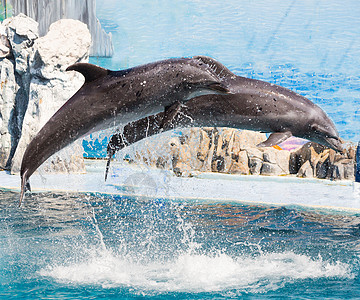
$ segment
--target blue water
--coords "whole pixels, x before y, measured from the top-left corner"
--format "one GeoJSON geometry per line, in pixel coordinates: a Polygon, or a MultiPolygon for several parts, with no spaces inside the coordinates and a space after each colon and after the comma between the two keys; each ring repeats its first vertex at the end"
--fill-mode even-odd
{"type": "Polygon", "coordinates": [[[300,298],[316,297],[331,299],[360,297],[359,255],[360,215],[321,214],[315,211],[279,207],[210,202],[203,200],[194,201],[157,199],[100,195],[47,193],[29,196],[22,210],[17,207],[18,193],[0,190],[0,296],[4,299],[92,299],[145,298],[165,299],[172,298],[201,299],[250,297],[273,298],[285,297],[300,298]]]}

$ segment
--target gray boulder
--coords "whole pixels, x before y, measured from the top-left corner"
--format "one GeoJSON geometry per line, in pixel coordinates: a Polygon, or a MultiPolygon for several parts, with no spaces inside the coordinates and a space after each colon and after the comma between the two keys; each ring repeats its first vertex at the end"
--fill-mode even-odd
{"type": "Polygon", "coordinates": [[[297,174],[297,177],[308,178],[313,178],[314,176],[314,172],[312,167],[310,163],[310,161],[306,161],[300,168],[297,174]]]}
{"type": "Polygon", "coordinates": [[[282,170],[277,164],[268,162],[263,162],[261,167],[260,174],[262,175],[273,176],[277,176],[282,174],[282,170]]]}

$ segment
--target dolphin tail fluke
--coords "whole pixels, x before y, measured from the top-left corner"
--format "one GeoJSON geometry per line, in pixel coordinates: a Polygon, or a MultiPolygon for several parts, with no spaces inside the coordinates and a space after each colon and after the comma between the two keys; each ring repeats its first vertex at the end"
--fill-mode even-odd
{"type": "Polygon", "coordinates": [[[168,128],[170,128],[174,119],[179,112],[180,112],[183,105],[183,104],[178,101],[175,102],[175,103],[170,106],[165,108],[164,115],[160,128],[162,130],[168,128]]]}
{"type": "Polygon", "coordinates": [[[27,175],[27,171],[26,171],[22,174],[21,179],[21,190],[19,202],[19,207],[21,207],[22,201],[24,197],[25,192],[27,191],[31,191],[31,189],[28,176],[27,175]]]}
{"type": "Polygon", "coordinates": [[[280,144],[292,136],[292,133],[289,131],[285,131],[287,132],[275,132],[270,134],[269,138],[265,141],[257,145],[257,147],[269,147],[280,144]]]}

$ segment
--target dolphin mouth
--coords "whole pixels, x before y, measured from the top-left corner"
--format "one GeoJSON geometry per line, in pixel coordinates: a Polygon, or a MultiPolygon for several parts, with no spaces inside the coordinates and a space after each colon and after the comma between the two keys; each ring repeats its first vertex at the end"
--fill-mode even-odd
{"type": "Polygon", "coordinates": [[[326,137],[323,139],[325,139],[327,146],[334,150],[338,152],[342,152],[344,149],[344,148],[343,144],[339,138],[335,137],[326,137]]]}

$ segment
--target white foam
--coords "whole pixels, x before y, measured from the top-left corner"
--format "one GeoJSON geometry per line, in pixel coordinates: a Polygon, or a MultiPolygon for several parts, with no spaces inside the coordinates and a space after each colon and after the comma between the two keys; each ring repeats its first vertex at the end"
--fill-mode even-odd
{"type": "Polygon", "coordinates": [[[225,253],[209,254],[195,254],[185,253],[170,261],[158,262],[153,261],[148,263],[132,261],[131,257],[120,257],[108,251],[102,251],[101,253],[90,257],[86,262],[50,266],[40,271],[40,275],[54,278],[55,280],[72,284],[99,285],[105,288],[128,287],[143,293],[188,292],[192,293],[236,290],[240,292],[254,292],[259,293],[280,288],[286,284],[305,279],[338,278],[354,278],[351,268],[347,263],[338,262],[332,263],[324,260],[320,257],[313,259],[307,256],[296,254],[292,252],[262,254],[256,257],[247,256],[231,257],[225,253]]]}

